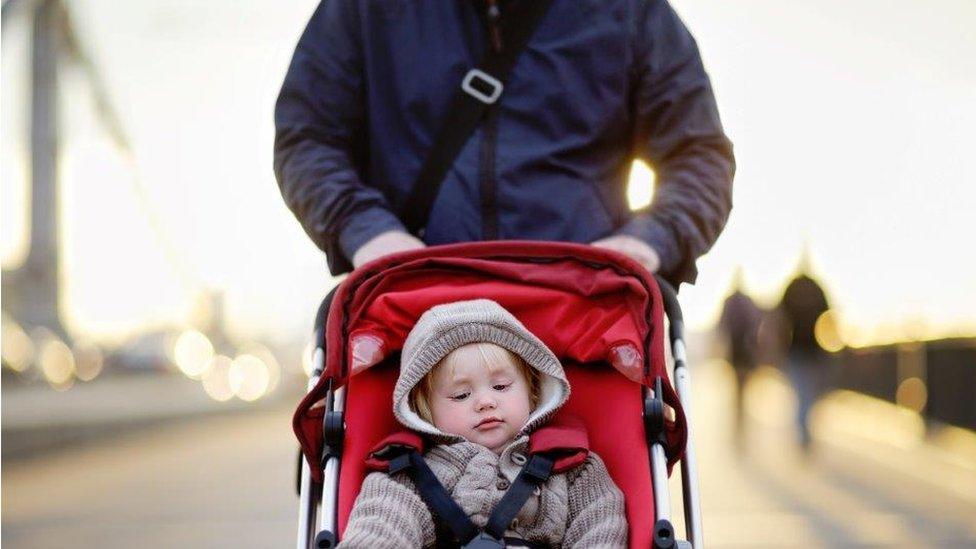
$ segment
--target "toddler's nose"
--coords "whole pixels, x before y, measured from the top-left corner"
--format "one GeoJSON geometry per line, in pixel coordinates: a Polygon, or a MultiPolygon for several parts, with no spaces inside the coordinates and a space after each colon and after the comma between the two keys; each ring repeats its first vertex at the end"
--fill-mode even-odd
{"type": "Polygon", "coordinates": [[[495,409],[497,405],[494,399],[490,397],[481,397],[477,403],[477,411],[482,412],[486,410],[495,409]]]}

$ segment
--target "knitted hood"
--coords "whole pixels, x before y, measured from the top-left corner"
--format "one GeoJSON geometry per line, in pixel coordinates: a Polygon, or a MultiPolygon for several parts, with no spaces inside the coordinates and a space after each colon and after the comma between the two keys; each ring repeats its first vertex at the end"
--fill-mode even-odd
{"type": "Polygon", "coordinates": [[[402,349],[400,373],[393,395],[393,411],[399,422],[412,430],[432,436],[442,442],[455,442],[464,440],[461,436],[444,433],[418,415],[409,405],[409,393],[435,365],[453,351],[469,343],[482,342],[493,343],[519,356],[531,367],[540,371],[539,402],[520,431],[525,435],[543,423],[565,403],[570,393],[570,387],[559,360],[545,344],[529,331],[510,313],[493,300],[479,299],[435,306],[423,314],[409,334],[402,349]]]}

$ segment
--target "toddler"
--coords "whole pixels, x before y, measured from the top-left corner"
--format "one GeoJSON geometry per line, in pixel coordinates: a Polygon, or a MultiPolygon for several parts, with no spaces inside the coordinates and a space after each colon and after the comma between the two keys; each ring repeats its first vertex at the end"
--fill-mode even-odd
{"type": "MultiPolygon", "coordinates": [[[[437,306],[424,313],[408,336],[402,350],[400,374],[393,395],[393,410],[398,422],[429,440],[423,460],[473,525],[484,530],[499,502],[516,480],[529,458],[530,435],[540,431],[568,398],[571,391],[560,363],[552,352],[507,311],[492,300],[474,300],[437,306]]],[[[557,460],[551,475],[534,489],[504,531],[506,546],[551,547],[624,548],[628,540],[623,495],[612,481],[602,460],[591,452],[569,462],[557,460]]],[[[340,548],[421,547],[458,543],[442,518],[432,513],[408,473],[372,472],[365,479],[340,544],[340,548]]]]}

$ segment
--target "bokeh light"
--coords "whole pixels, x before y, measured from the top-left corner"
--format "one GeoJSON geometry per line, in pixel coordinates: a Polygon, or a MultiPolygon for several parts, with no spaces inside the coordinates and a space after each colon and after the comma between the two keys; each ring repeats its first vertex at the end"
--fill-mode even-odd
{"type": "Polygon", "coordinates": [[[75,366],[75,374],[78,379],[86,382],[95,379],[101,372],[104,365],[104,357],[100,348],[94,344],[89,342],[79,342],[74,346],[75,366]]]}
{"type": "Polygon", "coordinates": [[[30,365],[34,358],[35,350],[34,345],[30,338],[14,320],[4,315],[2,321],[2,343],[1,347],[3,363],[13,370],[19,372],[25,371],[30,365]]]}
{"type": "Polygon", "coordinates": [[[650,166],[641,160],[636,160],[632,164],[629,180],[627,194],[630,208],[634,210],[642,208],[649,205],[653,197],[656,183],[656,174],[650,166]]]}
{"type": "MultiPolygon", "coordinates": [[[[744,396],[745,408],[749,416],[759,425],[774,428],[789,428],[793,422],[792,415],[797,403],[795,393],[784,373],[771,364],[764,364],[757,367],[744,389],[744,396]]],[[[733,370],[730,365],[725,370],[729,376],[734,376],[733,370]]]]}
{"type": "Polygon", "coordinates": [[[266,393],[271,393],[276,389],[281,379],[281,368],[280,364],[273,353],[266,346],[256,343],[249,343],[242,346],[240,350],[240,354],[247,354],[255,356],[263,362],[267,369],[269,378],[268,385],[266,393]]]}
{"type": "Polygon", "coordinates": [[[230,379],[230,372],[233,362],[230,358],[222,355],[217,355],[212,358],[202,375],[202,384],[204,389],[209,396],[215,400],[222,402],[227,401],[234,397],[234,392],[231,386],[230,379]]]}
{"type": "Polygon", "coordinates": [[[75,372],[75,364],[74,357],[69,347],[53,334],[48,333],[43,336],[40,343],[39,364],[45,378],[54,388],[64,389],[72,385],[75,372]]]}
{"type": "Polygon", "coordinates": [[[212,344],[204,334],[194,330],[187,330],[180,335],[176,341],[173,350],[173,357],[178,368],[187,376],[194,379],[200,379],[212,363],[214,356],[214,349],[212,344]]]}
{"type": "Polygon", "coordinates": [[[314,350],[314,346],[313,342],[309,342],[304,349],[302,356],[302,367],[304,372],[307,377],[311,377],[313,370],[313,366],[312,359],[314,350]]]}
{"type": "Polygon", "coordinates": [[[243,354],[233,359],[228,375],[229,386],[233,394],[242,400],[250,402],[259,399],[269,390],[270,378],[268,368],[262,360],[252,354],[243,354]]]}
{"type": "Polygon", "coordinates": [[[836,316],[833,311],[827,311],[820,315],[817,320],[815,325],[814,332],[816,340],[821,347],[830,352],[837,352],[844,348],[844,343],[840,335],[839,328],[836,316]]]}
{"type": "Polygon", "coordinates": [[[916,412],[920,412],[924,409],[927,402],[927,388],[923,380],[918,377],[910,377],[900,382],[896,392],[896,403],[916,412]]]}

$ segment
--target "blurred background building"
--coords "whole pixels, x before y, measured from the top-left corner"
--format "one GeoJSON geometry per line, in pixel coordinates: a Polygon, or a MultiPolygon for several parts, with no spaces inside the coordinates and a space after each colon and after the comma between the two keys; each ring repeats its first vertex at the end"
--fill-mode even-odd
{"type": "MultiPolygon", "coordinates": [[[[2,141],[0,215],[2,258],[3,543],[16,547],[48,547],[70,539],[81,546],[215,546],[245,526],[254,528],[245,544],[262,548],[291,542],[293,450],[287,417],[305,382],[307,338],[318,301],[337,282],[281,201],[271,169],[272,106],[296,41],[316,1],[193,1],[4,0],[2,11],[2,141]],[[146,459],[160,467],[158,481],[183,487],[169,492],[127,473],[122,463],[146,459]],[[85,483],[100,471],[112,479],[106,499],[85,483]],[[50,471],[74,471],[59,459],[85,467],[54,482],[50,471]],[[51,494],[61,494],[64,507],[49,506],[51,494]],[[218,499],[230,484],[234,504],[218,499]]],[[[971,161],[976,123],[976,7],[969,1],[811,2],[673,0],[699,42],[739,161],[732,218],[714,250],[700,261],[700,282],[681,291],[699,385],[706,535],[716,546],[746,543],[762,530],[771,546],[900,546],[923,537],[939,547],[976,546],[971,518],[976,508],[976,255],[971,252],[976,206],[976,165],[971,161]],[[784,363],[788,352],[780,304],[786,285],[803,270],[824,289],[830,305],[812,324],[824,371],[806,417],[817,462],[764,461],[766,455],[788,456],[795,450],[794,409],[802,394],[784,363]],[[755,354],[746,368],[735,368],[718,320],[732,285],[757,309],[755,354]],[[887,493],[884,487],[901,482],[919,492],[907,502],[887,493]]],[[[635,162],[629,196],[635,209],[653,200],[654,168],[635,162]]]]}

